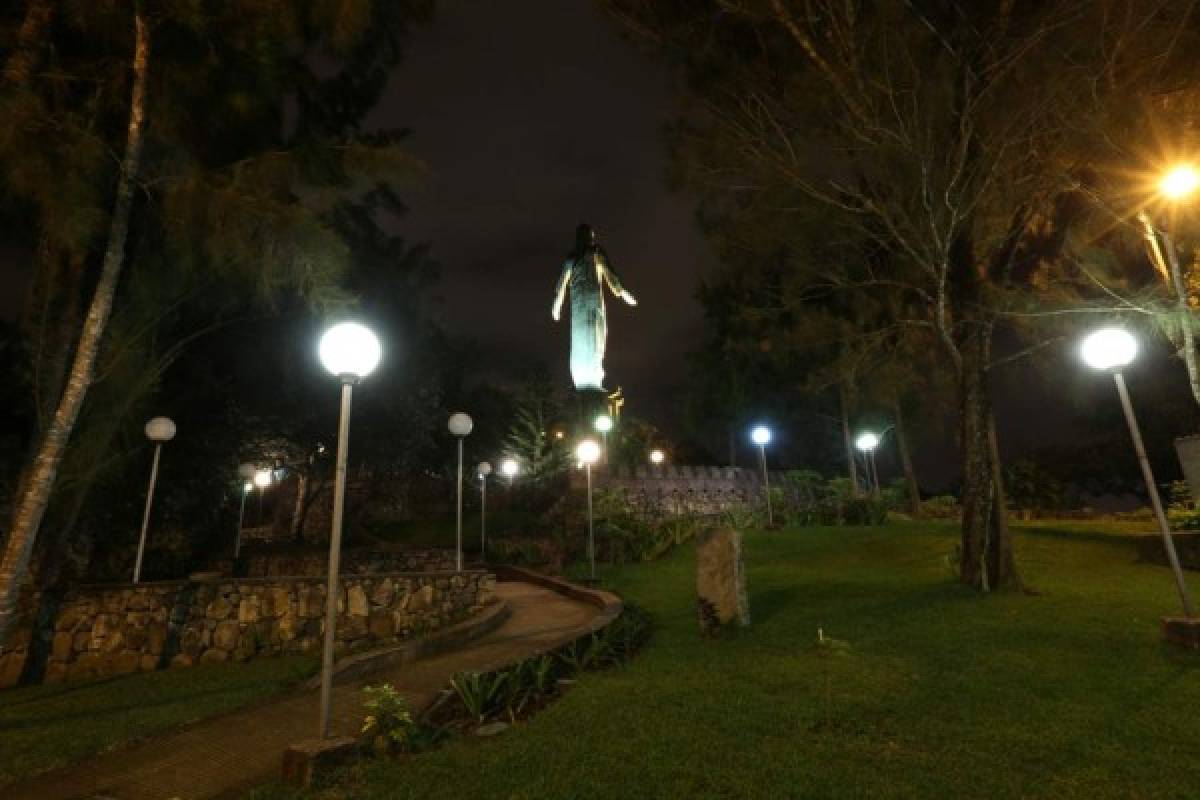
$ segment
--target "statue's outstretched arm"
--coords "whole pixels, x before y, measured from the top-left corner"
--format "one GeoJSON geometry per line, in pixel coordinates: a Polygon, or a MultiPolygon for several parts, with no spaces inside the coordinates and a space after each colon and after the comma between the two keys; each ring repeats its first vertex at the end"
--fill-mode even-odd
{"type": "Polygon", "coordinates": [[[609,264],[606,254],[600,253],[599,263],[602,281],[607,284],[613,294],[619,297],[631,306],[637,305],[637,301],[629,291],[624,288],[615,272],[609,264]]]}
{"type": "Polygon", "coordinates": [[[557,321],[560,317],[561,311],[572,270],[572,262],[568,259],[564,264],[563,269],[556,290],[551,313],[553,319],[557,321]]]}

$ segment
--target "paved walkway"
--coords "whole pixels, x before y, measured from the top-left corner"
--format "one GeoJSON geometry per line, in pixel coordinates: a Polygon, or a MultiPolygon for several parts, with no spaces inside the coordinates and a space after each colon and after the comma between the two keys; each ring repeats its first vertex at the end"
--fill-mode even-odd
{"type": "MultiPolygon", "coordinates": [[[[2,789],[4,800],[78,800],[85,797],[118,800],[200,800],[204,798],[236,797],[250,787],[280,775],[283,750],[292,742],[315,735],[318,725],[318,696],[316,690],[295,692],[269,703],[200,722],[180,730],[107,755],[98,756],[2,789]]],[[[599,611],[594,607],[526,583],[508,582],[497,585],[497,593],[509,603],[513,613],[501,627],[464,648],[378,672],[334,688],[331,724],[334,735],[357,735],[364,715],[361,686],[389,682],[406,696],[414,710],[424,709],[457,671],[494,669],[555,644],[580,631],[599,611]]]]}

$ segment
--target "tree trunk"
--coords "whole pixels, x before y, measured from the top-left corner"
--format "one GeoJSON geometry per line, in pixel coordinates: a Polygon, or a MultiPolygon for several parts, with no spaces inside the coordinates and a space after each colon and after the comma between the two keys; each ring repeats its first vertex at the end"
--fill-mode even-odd
{"type": "Polygon", "coordinates": [[[850,394],[844,382],[839,387],[839,399],[843,440],[847,459],[848,475],[851,482],[853,496],[858,497],[860,493],[857,477],[857,470],[855,449],[849,419],[850,394]]]}
{"type": "Polygon", "coordinates": [[[903,420],[903,416],[900,401],[897,399],[892,402],[895,434],[902,467],[909,492],[909,498],[910,512],[914,515],[919,515],[921,511],[920,489],[912,462],[903,420]]]}
{"type": "MultiPolygon", "coordinates": [[[[307,471],[299,473],[297,481],[296,496],[291,519],[290,538],[299,545],[303,541],[302,532],[308,485],[309,479],[307,471]]],[[[313,469],[313,459],[309,459],[309,469],[313,469]]]]}
{"type": "Polygon", "coordinates": [[[109,235],[101,272],[81,333],[64,391],[53,419],[43,434],[28,479],[14,505],[13,520],[0,565],[0,642],[4,638],[15,617],[18,594],[27,569],[32,550],[54,483],[57,471],[94,374],[95,362],[112,308],[123,263],[134,192],[134,182],[140,165],[149,45],[149,31],[139,11],[135,11],[135,50],[132,64],[133,80],[126,146],[118,178],[109,235]]]}
{"type": "Polygon", "coordinates": [[[962,524],[960,575],[962,582],[986,591],[1017,585],[1017,579],[1007,521],[991,405],[988,365],[992,332],[986,323],[973,320],[961,346],[962,362],[960,378],[961,448],[963,461],[962,524]]]}

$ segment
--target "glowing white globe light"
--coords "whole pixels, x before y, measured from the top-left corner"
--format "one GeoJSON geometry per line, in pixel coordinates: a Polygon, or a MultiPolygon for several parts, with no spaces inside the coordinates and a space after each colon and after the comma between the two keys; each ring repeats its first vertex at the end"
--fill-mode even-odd
{"type": "Polygon", "coordinates": [[[861,451],[868,452],[874,450],[880,442],[879,436],[872,432],[865,432],[856,437],[855,446],[861,451]]]}
{"type": "Polygon", "coordinates": [[[248,494],[254,488],[252,482],[246,482],[243,486],[243,491],[248,494]]]}
{"type": "Polygon", "coordinates": [[[254,477],[254,484],[260,488],[265,488],[271,485],[273,478],[271,470],[267,469],[257,471],[254,477]]]}
{"type": "Polygon", "coordinates": [[[578,444],[576,448],[576,457],[581,465],[589,465],[594,463],[598,460],[601,451],[599,445],[593,440],[589,439],[585,439],[578,444]]]}
{"type": "Polygon", "coordinates": [[[613,426],[613,421],[611,417],[606,414],[602,414],[597,416],[594,422],[594,427],[597,432],[606,433],[612,430],[613,426]]]}
{"type": "Polygon", "coordinates": [[[176,431],[175,423],[170,419],[166,417],[155,417],[147,422],[144,429],[146,437],[150,440],[158,443],[169,441],[174,438],[176,431]]]}
{"type": "Polygon", "coordinates": [[[1181,165],[1174,168],[1163,177],[1159,184],[1161,193],[1171,199],[1178,200],[1192,194],[1200,184],[1200,175],[1191,165],[1181,165]]]}
{"type": "Polygon", "coordinates": [[[519,470],[519,464],[514,458],[506,458],[501,465],[501,470],[503,474],[511,478],[517,474],[519,470]]]}
{"type": "Polygon", "coordinates": [[[478,464],[477,469],[478,474],[481,478],[485,478],[492,473],[492,466],[486,461],[478,464]]]}
{"type": "Polygon", "coordinates": [[[379,340],[371,330],[359,324],[346,322],[338,324],[327,330],[322,337],[319,344],[319,356],[322,364],[329,372],[339,377],[348,376],[355,378],[363,378],[372,372],[380,362],[382,353],[379,340]]]}
{"type": "Polygon", "coordinates": [[[473,421],[469,415],[463,412],[456,412],[450,416],[447,425],[449,432],[456,436],[464,437],[470,434],[473,429],[473,421]]]}
{"type": "Polygon", "coordinates": [[[757,445],[764,446],[770,442],[771,438],[771,433],[769,429],[764,426],[756,426],[753,430],[751,434],[752,441],[757,445]]]}
{"type": "Polygon", "coordinates": [[[1081,355],[1084,362],[1093,368],[1103,370],[1124,367],[1133,361],[1138,352],[1137,341],[1133,335],[1121,328],[1105,328],[1091,334],[1082,342],[1081,355]]]}
{"type": "Polygon", "coordinates": [[[659,449],[654,449],[649,453],[649,458],[652,463],[657,465],[663,463],[665,459],[665,455],[663,451],[659,449]]]}

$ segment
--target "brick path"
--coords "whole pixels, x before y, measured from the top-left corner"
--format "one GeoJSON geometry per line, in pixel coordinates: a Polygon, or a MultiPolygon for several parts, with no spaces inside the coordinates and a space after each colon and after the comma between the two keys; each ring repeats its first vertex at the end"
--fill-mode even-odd
{"type": "MultiPolygon", "coordinates": [[[[86,797],[119,800],[200,800],[204,798],[236,797],[250,787],[279,775],[282,752],[289,743],[316,735],[318,695],[315,690],[291,693],[273,702],[207,720],[106,755],[99,756],[2,788],[3,800],[75,800],[86,797]]],[[[527,583],[507,582],[498,584],[496,593],[510,604],[513,613],[501,627],[464,648],[375,673],[334,688],[331,725],[334,735],[356,735],[363,719],[361,686],[389,682],[406,696],[414,710],[424,709],[457,671],[494,669],[582,633],[599,609],[527,583]]]]}

